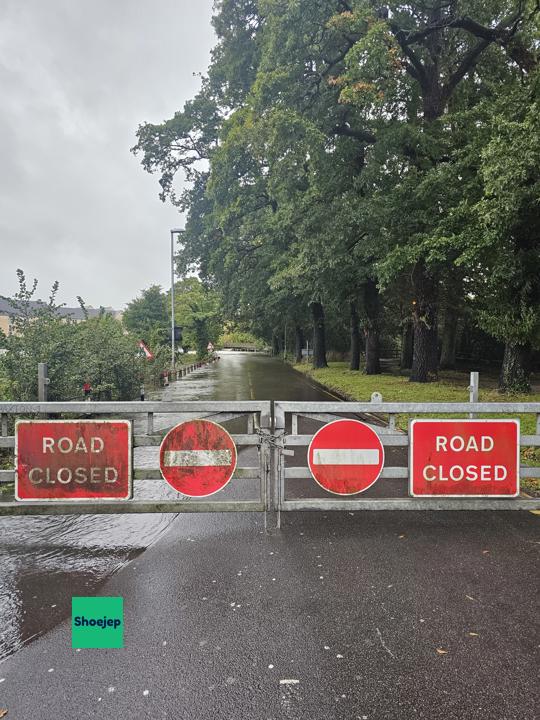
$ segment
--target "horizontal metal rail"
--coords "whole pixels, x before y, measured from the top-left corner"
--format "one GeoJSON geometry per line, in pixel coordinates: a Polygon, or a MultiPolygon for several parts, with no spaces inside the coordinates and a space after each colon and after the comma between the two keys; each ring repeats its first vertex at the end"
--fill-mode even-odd
{"type": "Polygon", "coordinates": [[[109,402],[90,402],[76,401],[74,402],[0,402],[0,414],[11,414],[9,415],[70,413],[99,415],[108,414],[129,414],[164,413],[195,414],[203,412],[238,412],[243,413],[250,412],[269,413],[269,402],[265,401],[145,401],[109,402]]]}
{"type": "MultiPolygon", "coordinates": [[[[384,467],[380,476],[383,479],[407,479],[409,476],[409,469],[405,466],[400,467],[384,467]]],[[[312,477],[308,467],[284,467],[284,473],[285,479],[306,479],[312,477]]],[[[520,471],[520,478],[540,478],[540,468],[536,467],[521,466],[520,471]]]]}
{"type": "MultiPolygon", "coordinates": [[[[406,434],[380,434],[382,445],[397,447],[408,447],[408,438],[406,434]]],[[[134,435],[134,447],[158,447],[161,445],[163,438],[159,436],[134,435]]],[[[257,445],[260,439],[256,436],[244,434],[232,434],[231,436],[237,445],[244,446],[257,445]]],[[[312,435],[288,435],[286,439],[287,446],[308,446],[312,439],[312,435]]],[[[520,439],[520,445],[523,447],[540,447],[540,435],[522,435],[520,439]]],[[[9,436],[7,437],[0,437],[0,448],[14,448],[15,444],[15,436],[9,436]]]]}
{"type": "Polygon", "coordinates": [[[373,402],[329,402],[319,403],[292,401],[280,401],[276,403],[282,413],[319,413],[324,407],[324,413],[338,415],[364,413],[395,414],[441,414],[498,413],[527,413],[536,414],[540,413],[540,403],[536,402],[525,403],[521,402],[448,403],[422,403],[404,402],[400,403],[390,402],[377,403],[373,402]]]}
{"type": "MultiPolygon", "coordinates": [[[[163,437],[154,435],[153,436],[145,435],[135,435],[133,446],[138,448],[145,447],[159,447],[163,441],[163,437]]],[[[231,436],[237,446],[253,446],[259,444],[259,437],[256,435],[240,434],[232,434],[231,436]]],[[[15,436],[8,436],[6,437],[0,437],[0,448],[15,448],[15,436]]]]}
{"type": "Polygon", "coordinates": [[[540,499],[517,498],[513,499],[469,498],[405,498],[370,498],[345,500],[331,499],[285,500],[281,506],[281,511],[336,511],[391,510],[423,511],[427,510],[438,511],[464,511],[491,510],[510,511],[523,510],[534,511],[540,509],[540,499]]]}

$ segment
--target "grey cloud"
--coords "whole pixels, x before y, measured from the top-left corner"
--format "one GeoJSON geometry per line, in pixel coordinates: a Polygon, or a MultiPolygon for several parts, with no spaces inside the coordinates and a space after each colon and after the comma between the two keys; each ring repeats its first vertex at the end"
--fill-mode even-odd
{"type": "Polygon", "coordinates": [[[134,144],[137,125],[146,120],[157,122],[169,116],[197,91],[199,80],[192,73],[205,70],[214,40],[210,23],[212,0],[95,0],[86,3],[81,0],[4,0],[0,6],[0,256],[0,294],[10,294],[16,289],[15,268],[20,267],[40,280],[40,294],[44,297],[55,278],[61,282],[61,298],[71,305],[78,293],[90,304],[120,307],[144,287],[155,282],[168,285],[168,229],[182,222],[175,209],[159,202],[157,178],[146,175],[128,149],[134,144]]]}

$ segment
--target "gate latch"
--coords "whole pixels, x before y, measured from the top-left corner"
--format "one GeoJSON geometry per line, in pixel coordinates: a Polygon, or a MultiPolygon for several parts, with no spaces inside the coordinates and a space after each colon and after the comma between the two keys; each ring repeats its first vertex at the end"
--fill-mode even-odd
{"type": "Polygon", "coordinates": [[[259,447],[261,447],[263,443],[265,443],[277,449],[283,455],[292,457],[296,454],[294,450],[284,448],[280,441],[285,435],[272,435],[271,433],[258,429],[257,432],[259,436],[259,447]]]}

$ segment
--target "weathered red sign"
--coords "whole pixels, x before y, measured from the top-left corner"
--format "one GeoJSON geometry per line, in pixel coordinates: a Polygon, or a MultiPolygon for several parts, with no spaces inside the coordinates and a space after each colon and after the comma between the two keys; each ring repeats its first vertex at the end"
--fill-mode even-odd
{"type": "Polygon", "coordinates": [[[19,421],[16,425],[16,476],[15,495],[18,500],[61,501],[74,501],[103,499],[120,500],[130,499],[132,492],[131,422],[113,420],[77,421],[19,421]]]}
{"type": "Polygon", "coordinates": [[[410,424],[410,491],[413,496],[480,497],[513,497],[519,495],[519,420],[433,420],[413,420],[410,424]]]}
{"type": "Polygon", "coordinates": [[[327,424],[314,435],[308,450],[308,466],[315,480],[324,489],[336,495],[353,495],[363,492],[376,482],[381,473],[384,463],[384,449],[378,434],[368,425],[357,420],[342,419],[327,424]]]}
{"type": "Polygon", "coordinates": [[[205,497],[216,493],[224,488],[232,478],[237,462],[237,451],[233,440],[229,433],[218,424],[205,420],[192,420],[177,425],[165,437],[160,448],[160,466],[163,477],[175,490],[189,497],[205,497]]]}

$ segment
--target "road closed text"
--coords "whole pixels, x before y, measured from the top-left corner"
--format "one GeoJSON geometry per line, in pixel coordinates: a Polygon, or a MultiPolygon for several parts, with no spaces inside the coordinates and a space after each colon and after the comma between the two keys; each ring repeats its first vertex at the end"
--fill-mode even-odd
{"type": "Polygon", "coordinates": [[[16,427],[16,497],[20,500],[41,500],[128,499],[131,495],[131,427],[128,421],[101,421],[20,421],[16,427]]]}
{"type": "Polygon", "coordinates": [[[480,421],[476,420],[413,420],[410,429],[411,446],[410,461],[410,488],[412,496],[453,496],[457,497],[484,496],[514,497],[519,493],[519,422],[515,420],[480,421]]]}

